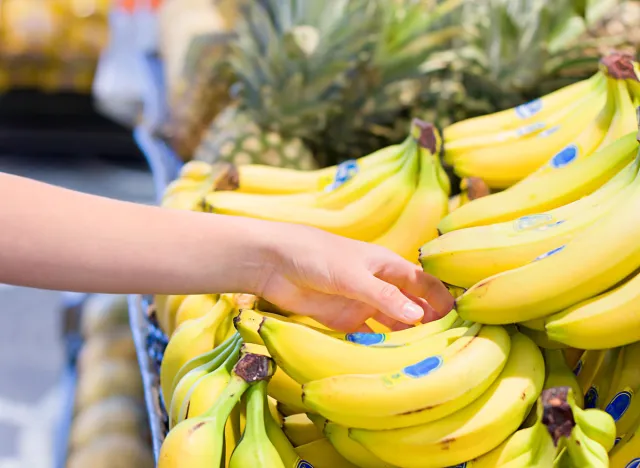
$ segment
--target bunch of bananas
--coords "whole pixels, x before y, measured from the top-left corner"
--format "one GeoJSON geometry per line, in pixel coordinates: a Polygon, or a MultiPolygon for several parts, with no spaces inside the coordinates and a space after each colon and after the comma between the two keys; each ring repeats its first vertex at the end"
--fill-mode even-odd
{"type": "Polygon", "coordinates": [[[183,168],[180,178],[169,185],[162,206],[309,225],[344,236],[382,245],[415,262],[419,247],[427,241],[437,236],[437,225],[448,211],[449,180],[440,163],[439,156],[441,141],[438,131],[432,125],[416,120],[408,137],[402,144],[387,147],[360,159],[347,161],[339,165],[315,171],[301,171],[261,165],[231,166],[223,163],[217,169],[201,161],[188,162],[183,168]]]}
{"type": "Polygon", "coordinates": [[[600,70],[591,78],[568,86],[543,97],[517,107],[493,114],[474,118],[452,124],[444,130],[445,150],[445,161],[453,166],[460,177],[480,177],[493,189],[500,190],[508,188],[535,173],[539,175],[564,166],[573,161],[584,159],[599,148],[616,139],[625,128],[618,123],[633,114],[633,107],[628,97],[624,96],[620,99],[615,96],[616,88],[625,88],[624,80],[638,81],[633,69],[632,57],[622,53],[614,52],[601,59],[600,70]]]}

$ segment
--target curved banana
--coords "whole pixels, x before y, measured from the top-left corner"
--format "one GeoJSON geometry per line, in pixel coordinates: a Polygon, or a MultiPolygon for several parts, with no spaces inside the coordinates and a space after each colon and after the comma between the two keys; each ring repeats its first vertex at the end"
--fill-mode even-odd
{"type": "Polygon", "coordinates": [[[209,407],[215,402],[228,383],[231,377],[231,371],[233,367],[239,359],[238,347],[239,343],[231,351],[231,353],[223,363],[215,369],[208,373],[197,378],[187,389],[181,402],[176,403],[176,411],[172,413],[170,422],[174,425],[186,419],[200,416],[206,412],[209,407]]]}
{"type": "Polygon", "coordinates": [[[217,303],[205,315],[200,318],[188,321],[175,331],[165,350],[160,372],[160,382],[164,401],[168,408],[171,401],[175,376],[185,363],[198,356],[214,348],[214,339],[217,328],[226,316],[233,310],[235,303],[232,295],[222,295],[217,303]]]}
{"type": "Polygon", "coordinates": [[[161,329],[168,336],[170,336],[170,330],[172,333],[173,327],[173,322],[177,313],[177,311],[181,304],[187,297],[186,295],[154,295],[154,302],[156,309],[156,317],[161,329]]]}
{"type": "Polygon", "coordinates": [[[311,410],[302,402],[302,386],[287,374],[278,366],[274,374],[269,382],[268,389],[268,394],[280,403],[285,405],[295,414],[304,413],[311,410]]]}
{"type": "Polygon", "coordinates": [[[285,434],[294,446],[304,445],[324,437],[321,431],[318,430],[316,426],[304,412],[300,414],[285,416],[283,424],[283,430],[285,434]]]}
{"type": "Polygon", "coordinates": [[[266,381],[260,381],[250,386],[246,393],[247,403],[247,423],[241,440],[230,458],[229,468],[245,468],[249,467],[264,468],[286,468],[278,452],[268,437],[265,425],[266,381]]]}
{"type": "Polygon", "coordinates": [[[584,407],[583,391],[571,369],[569,367],[562,351],[558,350],[544,349],[543,353],[545,361],[545,366],[546,376],[544,386],[545,389],[556,387],[568,387],[572,389],[576,405],[581,408],[584,407]]]}
{"type": "MultiPolygon", "coordinates": [[[[180,416],[180,412],[184,402],[187,401],[192,388],[200,379],[211,372],[215,371],[220,367],[228,367],[229,374],[231,369],[237,360],[237,354],[241,343],[237,338],[229,343],[225,343],[224,350],[207,363],[195,368],[182,377],[174,389],[170,405],[168,409],[169,417],[169,428],[173,427],[185,418],[180,416]]],[[[212,405],[210,404],[204,409],[207,409],[212,405]]]]}
{"type": "Polygon", "coordinates": [[[331,210],[313,207],[301,207],[293,210],[290,206],[269,203],[260,205],[244,203],[236,197],[234,192],[212,192],[205,196],[205,211],[228,215],[243,216],[266,220],[286,222],[311,226],[336,234],[355,239],[369,241],[382,235],[395,221],[415,190],[416,186],[418,161],[416,143],[411,141],[406,150],[407,157],[403,168],[396,174],[388,178],[365,195],[339,210],[331,210]]]}
{"type": "Polygon", "coordinates": [[[303,384],[303,402],[329,420],[345,426],[372,429],[390,429],[417,425],[443,418],[461,409],[482,395],[498,376],[502,370],[509,354],[511,339],[503,327],[484,326],[476,336],[466,335],[437,355],[432,355],[403,368],[386,373],[363,375],[339,375],[303,384]]]}
{"type": "MultiPolygon", "coordinates": [[[[577,159],[578,150],[572,149],[564,153],[558,153],[549,163],[553,170],[549,171],[542,170],[504,191],[477,199],[463,206],[443,219],[439,226],[440,232],[445,233],[459,229],[513,220],[526,215],[539,213],[559,207],[575,201],[591,193],[599,188],[626,166],[633,161],[638,148],[636,133],[632,132],[594,153],[589,152],[584,159],[577,159]]],[[[604,136],[604,129],[585,128],[592,134],[604,136]]]]}
{"type": "Polygon", "coordinates": [[[402,145],[393,145],[379,150],[356,160],[345,161],[339,165],[312,171],[303,171],[264,165],[242,165],[237,168],[239,173],[239,187],[237,191],[241,193],[266,194],[292,194],[321,191],[334,183],[347,180],[355,173],[367,170],[376,166],[390,161],[397,157],[402,145]]]}
{"type": "Polygon", "coordinates": [[[631,184],[638,172],[638,158],[593,193],[567,205],[542,213],[527,215],[514,220],[483,226],[478,226],[451,231],[425,244],[420,250],[420,261],[425,271],[436,276],[446,283],[468,288],[482,280],[499,273],[525,265],[544,253],[552,250],[565,244],[577,234],[598,221],[631,192],[631,184]]]}
{"type": "Polygon", "coordinates": [[[218,295],[208,294],[202,295],[188,295],[180,303],[174,316],[170,318],[169,325],[169,337],[173,334],[176,329],[188,320],[200,318],[206,314],[216,303],[219,297],[218,295]]]}
{"type": "Polygon", "coordinates": [[[539,347],[543,349],[556,350],[562,350],[567,346],[562,343],[556,341],[550,340],[545,332],[539,330],[528,328],[523,326],[518,328],[519,331],[524,334],[535,342],[539,347]]]}
{"type": "Polygon", "coordinates": [[[544,378],[544,365],[541,353],[532,341],[523,335],[516,332],[511,338],[512,342],[511,351],[506,365],[500,375],[482,395],[465,407],[447,417],[419,426],[383,431],[374,431],[358,429],[350,429],[350,436],[379,458],[389,463],[402,467],[439,468],[465,462],[490,451],[506,440],[519,426],[536,400],[542,389],[544,378]]]}
{"type": "Polygon", "coordinates": [[[242,412],[246,413],[246,405],[242,401],[237,405],[236,405],[230,414],[225,425],[224,442],[225,446],[224,453],[224,466],[229,467],[230,459],[235,449],[238,445],[241,439],[243,431],[242,420],[242,412]]]}
{"type": "MultiPolygon", "coordinates": [[[[309,465],[314,468],[358,468],[340,455],[327,438],[323,438],[295,448],[296,451],[301,458],[308,461],[309,465]]],[[[307,468],[304,465],[300,468],[307,468]]]]}
{"type": "Polygon", "coordinates": [[[456,300],[457,310],[462,319],[488,323],[511,323],[534,319],[550,315],[603,292],[616,284],[635,271],[640,263],[640,243],[636,242],[640,235],[640,210],[636,209],[640,201],[640,177],[633,182],[635,187],[628,199],[615,208],[598,223],[580,233],[564,246],[542,255],[532,263],[488,278],[473,286],[456,300]],[[614,242],[608,242],[612,235],[616,236],[614,242]]]}
{"type": "Polygon", "coordinates": [[[590,93],[591,97],[582,101],[574,109],[573,113],[560,125],[546,130],[531,138],[524,138],[509,143],[496,146],[481,147],[458,155],[453,162],[456,174],[462,177],[479,177],[490,187],[494,189],[505,189],[520,181],[536,171],[581,134],[586,127],[592,127],[593,122],[600,111],[605,105],[607,96],[607,87],[605,83],[590,93]]]}
{"type": "Polygon", "coordinates": [[[234,368],[231,379],[220,396],[215,403],[203,416],[183,421],[170,431],[162,444],[158,460],[158,468],[183,468],[187,466],[194,468],[202,468],[214,466],[219,466],[223,458],[224,444],[224,432],[227,419],[240,400],[242,396],[252,382],[267,379],[273,368],[270,359],[264,356],[248,354],[241,358],[234,368]]]}
{"type": "Polygon", "coordinates": [[[448,195],[441,185],[439,177],[440,163],[438,154],[441,146],[440,137],[435,127],[430,124],[423,128],[423,139],[428,136],[427,143],[428,147],[420,146],[418,150],[420,162],[420,169],[417,189],[413,194],[399,217],[391,227],[383,235],[372,241],[372,243],[383,246],[395,252],[411,262],[415,262],[421,245],[438,236],[437,226],[448,210],[448,195]]]}
{"type": "Polygon", "coordinates": [[[510,109],[484,116],[476,117],[457,122],[444,129],[444,137],[447,142],[498,131],[513,129],[536,122],[542,122],[554,113],[587,95],[603,81],[603,72],[599,72],[587,80],[581,81],[562,88],[543,97],[510,109]]]}
{"type": "Polygon", "coordinates": [[[610,468],[638,468],[640,465],[640,415],[638,415],[630,433],[619,441],[611,452],[610,455],[610,468]]]}
{"type": "Polygon", "coordinates": [[[349,428],[331,422],[327,422],[324,428],[324,433],[326,437],[331,443],[338,453],[356,466],[362,468],[393,468],[395,467],[379,459],[357,442],[349,437],[349,428]]]}
{"type": "Polygon", "coordinates": [[[609,468],[609,460],[607,452],[602,446],[592,439],[587,436],[578,424],[572,429],[571,434],[566,443],[567,452],[573,466],[596,468],[609,468]]]}
{"type": "Polygon", "coordinates": [[[468,468],[518,468],[551,467],[556,454],[556,449],[547,428],[542,421],[543,413],[541,405],[537,405],[536,420],[532,426],[518,430],[497,447],[489,452],[467,463],[468,468]]]}
{"type": "Polygon", "coordinates": [[[640,327],[640,274],[637,274],[619,286],[609,291],[581,302],[563,311],[550,316],[546,320],[546,330],[550,338],[583,349],[601,349],[622,346],[640,340],[640,335],[638,331],[640,327]]]}
{"type": "Polygon", "coordinates": [[[265,414],[265,428],[270,441],[276,449],[283,463],[286,468],[304,468],[306,461],[301,460],[291,443],[284,433],[281,427],[273,417],[271,414],[265,414]]]}
{"type": "MultiPolygon", "coordinates": [[[[387,347],[364,346],[348,341],[340,340],[299,324],[277,320],[267,317],[262,317],[258,332],[265,345],[280,367],[297,382],[302,383],[336,375],[358,373],[375,373],[393,369],[416,362],[420,356],[437,354],[461,336],[472,330],[466,327],[448,330],[433,336],[429,336],[403,346],[387,347]]],[[[248,317],[254,316],[255,312],[242,310],[236,325],[238,330],[243,330],[248,317]]],[[[477,333],[480,326],[475,326],[473,331],[477,333]]]]}
{"type": "Polygon", "coordinates": [[[587,350],[581,358],[576,375],[583,394],[587,394],[588,390],[592,385],[601,368],[607,354],[606,350],[587,350]]]}
{"type": "Polygon", "coordinates": [[[584,395],[584,408],[597,408],[604,409],[609,401],[609,393],[618,365],[622,363],[621,354],[620,355],[621,348],[613,348],[605,351],[601,363],[584,395]]]}

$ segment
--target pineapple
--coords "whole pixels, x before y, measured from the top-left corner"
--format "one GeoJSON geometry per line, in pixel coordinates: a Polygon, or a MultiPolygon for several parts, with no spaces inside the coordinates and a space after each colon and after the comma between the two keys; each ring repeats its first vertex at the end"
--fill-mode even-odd
{"type": "Polygon", "coordinates": [[[379,26],[380,16],[376,1],[364,0],[263,0],[244,7],[229,61],[238,81],[233,88],[236,101],[213,121],[195,154],[197,159],[212,162],[221,160],[242,164],[248,163],[275,164],[298,169],[309,169],[325,164],[311,149],[321,147],[323,134],[329,120],[340,111],[340,103],[350,76],[371,53],[379,26]]]}
{"type": "Polygon", "coordinates": [[[410,110],[428,86],[430,75],[446,65],[438,56],[450,47],[453,38],[461,34],[463,30],[455,23],[463,0],[387,0],[380,3],[382,22],[374,50],[370,59],[361,65],[351,80],[342,105],[344,112],[331,122],[323,140],[331,144],[327,151],[338,160],[365,155],[380,147],[401,141],[407,133],[411,117],[410,110]]]}
{"type": "Polygon", "coordinates": [[[230,43],[234,36],[233,29],[238,16],[239,0],[170,0],[165,2],[160,10],[161,51],[166,63],[166,80],[168,89],[169,115],[168,122],[155,132],[167,142],[182,159],[187,160],[191,159],[204,131],[213,119],[230,101],[229,88],[234,78],[227,61],[230,48],[230,43]]]}
{"type": "MultiPolygon", "coordinates": [[[[450,64],[441,73],[432,75],[432,83],[428,94],[423,95],[416,114],[425,119],[419,108],[433,110],[442,127],[454,121],[507,108],[548,93],[576,81],[587,78],[597,71],[601,51],[596,47],[597,41],[586,38],[588,32],[619,1],[615,0],[602,0],[586,2],[579,0],[477,0],[464,3],[460,19],[465,31],[456,41],[454,50],[439,57],[450,64]],[[447,89],[448,102],[442,103],[441,89],[447,89]]],[[[607,45],[614,46],[621,42],[618,37],[607,38],[607,45]]]]}

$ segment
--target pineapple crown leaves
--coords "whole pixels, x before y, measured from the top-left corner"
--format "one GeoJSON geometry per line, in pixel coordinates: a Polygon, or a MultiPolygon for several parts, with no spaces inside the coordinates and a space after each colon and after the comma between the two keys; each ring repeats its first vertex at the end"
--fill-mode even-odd
{"type": "Polygon", "coordinates": [[[233,44],[230,62],[238,78],[237,94],[242,109],[251,114],[253,120],[264,128],[280,132],[289,132],[295,136],[312,139],[324,128],[329,118],[340,110],[339,101],[346,83],[356,67],[371,54],[380,22],[376,3],[365,0],[256,0],[243,8],[237,31],[237,38],[233,44]]]}

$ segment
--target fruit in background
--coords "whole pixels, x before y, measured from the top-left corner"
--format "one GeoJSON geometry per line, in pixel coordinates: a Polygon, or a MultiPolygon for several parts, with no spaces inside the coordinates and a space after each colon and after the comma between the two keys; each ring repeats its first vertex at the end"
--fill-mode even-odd
{"type": "Polygon", "coordinates": [[[127,301],[127,297],[123,295],[96,294],[89,296],[83,305],[80,320],[80,327],[83,338],[87,339],[122,325],[128,325],[129,314],[127,301]]]}
{"type": "Polygon", "coordinates": [[[137,362],[119,361],[103,361],[97,365],[85,370],[78,382],[75,400],[75,408],[78,413],[91,406],[101,401],[114,396],[129,397],[141,401],[143,397],[143,386],[137,362]]]}
{"type": "Polygon", "coordinates": [[[93,336],[83,344],[78,355],[77,366],[80,373],[100,364],[100,362],[108,360],[119,360],[135,362],[137,358],[135,346],[130,328],[124,325],[120,325],[115,328],[93,336]]]}
{"type": "MultiPolygon", "coordinates": [[[[492,450],[503,442],[519,427],[542,390],[544,378],[544,363],[540,351],[531,340],[518,332],[511,337],[512,345],[508,360],[500,375],[482,394],[458,411],[440,419],[417,426],[384,431],[375,431],[359,429],[350,429],[350,436],[383,461],[401,467],[439,468],[465,462],[492,450]]],[[[449,390],[457,388],[462,380],[450,381],[449,390]]],[[[483,359],[476,355],[479,365],[484,365],[483,359]]],[[[361,399],[367,401],[367,394],[363,390],[361,399]]]]}
{"type": "Polygon", "coordinates": [[[202,317],[214,307],[220,296],[208,294],[206,295],[190,295],[185,297],[180,303],[173,320],[170,319],[168,334],[170,337],[175,330],[188,320],[197,319],[202,317]]]}
{"type": "Polygon", "coordinates": [[[113,435],[119,435],[144,442],[148,441],[148,418],[143,408],[138,400],[116,395],[98,402],[83,409],[74,419],[71,426],[69,437],[69,451],[72,453],[85,447],[104,436],[113,435]]]}
{"type": "Polygon", "coordinates": [[[66,468],[85,468],[89,467],[96,468],[131,467],[142,468],[153,468],[155,464],[153,455],[150,450],[147,443],[143,443],[138,438],[133,438],[129,435],[108,435],[97,439],[71,454],[67,462],[66,468]]]}

